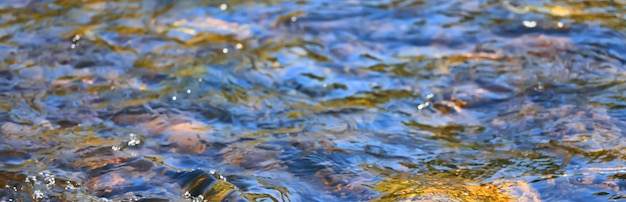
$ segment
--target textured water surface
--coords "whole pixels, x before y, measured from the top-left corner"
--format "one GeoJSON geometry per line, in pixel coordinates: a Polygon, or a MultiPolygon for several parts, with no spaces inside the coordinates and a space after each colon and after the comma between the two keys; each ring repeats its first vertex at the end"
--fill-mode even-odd
{"type": "Polygon", "coordinates": [[[475,1],[417,0],[302,0],[298,1],[260,0],[205,1],[139,0],[7,0],[0,3],[0,201],[420,201],[603,201],[626,197],[626,72],[626,2],[622,0],[604,1],[545,1],[479,0],[475,1]]]}

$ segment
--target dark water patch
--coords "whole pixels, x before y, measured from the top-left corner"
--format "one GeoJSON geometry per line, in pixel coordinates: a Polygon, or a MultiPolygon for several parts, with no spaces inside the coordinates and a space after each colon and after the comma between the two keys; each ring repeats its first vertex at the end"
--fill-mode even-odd
{"type": "Polygon", "coordinates": [[[235,192],[237,188],[233,185],[225,181],[223,177],[219,175],[215,175],[199,170],[194,171],[179,173],[174,174],[174,178],[176,178],[178,182],[190,195],[195,197],[202,196],[208,198],[213,198],[223,200],[234,196],[229,196],[235,192]]]}
{"type": "Polygon", "coordinates": [[[33,157],[30,154],[22,152],[16,151],[0,151],[0,161],[4,163],[4,164],[13,165],[17,165],[25,163],[27,161],[33,157]]]}

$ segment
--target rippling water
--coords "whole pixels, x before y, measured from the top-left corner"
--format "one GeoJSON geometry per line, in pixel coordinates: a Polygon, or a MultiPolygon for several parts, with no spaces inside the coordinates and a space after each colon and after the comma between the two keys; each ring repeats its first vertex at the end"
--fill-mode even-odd
{"type": "Polygon", "coordinates": [[[588,201],[626,198],[626,89],[626,2],[622,0],[606,1],[513,1],[327,0],[298,1],[260,0],[205,1],[139,0],[7,0],[0,2],[0,201],[181,201],[453,201],[588,201]]]}

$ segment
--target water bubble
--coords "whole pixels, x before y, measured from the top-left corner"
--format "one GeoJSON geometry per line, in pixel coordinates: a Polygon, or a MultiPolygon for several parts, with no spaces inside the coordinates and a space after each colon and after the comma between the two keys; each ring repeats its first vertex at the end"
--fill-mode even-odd
{"type": "Polygon", "coordinates": [[[225,176],[219,175],[219,179],[226,182],[228,181],[227,178],[223,177],[225,176]]]}
{"type": "Polygon", "coordinates": [[[221,9],[219,10],[223,10],[222,11],[227,9],[228,7],[228,5],[226,4],[221,4],[219,8],[221,9]]]}
{"type": "Polygon", "coordinates": [[[69,182],[68,181],[66,187],[65,185],[65,190],[72,190],[77,188],[73,186],[74,185],[69,182]]]}
{"type": "Polygon", "coordinates": [[[30,183],[28,182],[33,182],[33,183],[37,182],[36,176],[28,176],[27,178],[26,176],[25,182],[30,183]]]}
{"type": "Polygon", "coordinates": [[[527,20],[523,21],[523,24],[525,27],[532,28],[536,27],[537,23],[534,21],[525,21],[527,20]]]}
{"type": "Polygon", "coordinates": [[[130,141],[126,144],[129,146],[135,146],[141,144],[141,140],[133,133],[130,133],[130,141]]]}
{"type": "Polygon", "coordinates": [[[293,22],[297,21],[297,17],[293,16],[292,18],[291,16],[291,21],[293,22]]]}
{"type": "Polygon", "coordinates": [[[71,39],[72,44],[71,44],[70,48],[73,49],[77,48],[80,44],[79,42],[80,38],[80,35],[74,35],[71,39]]]}
{"type": "Polygon", "coordinates": [[[46,171],[44,172],[40,172],[39,175],[42,176],[43,176],[43,181],[46,185],[51,186],[55,184],[55,175],[50,173],[46,171]]]}
{"type": "Polygon", "coordinates": [[[39,190],[35,190],[33,194],[35,198],[41,200],[39,199],[43,199],[45,195],[44,194],[44,193],[39,190]]]}
{"type": "Polygon", "coordinates": [[[242,49],[243,47],[244,46],[240,43],[237,43],[235,46],[236,49],[242,49]]]}
{"type": "Polygon", "coordinates": [[[186,92],[188,93],[186,94],[188,94],[192,93],[191,92],[190,88],[189,90],[188,88],[186,92]]]}
{"type": "Polygon", "coordinates": [[[544,86],[540,81],[537,86],[536,86],[534,90],[539,91],[544,89],[544,86]]]}
{"type": "Polygon", "coordinates": [[[172,96],[172,100],[175,101],[177,100],[177,97],[176,96],[172,96]]]}
{"type": "Polygon", "coordinates": [[[563,28],[564,24],[562,22],[558,22],[557,25],[559,28],[563,28]]]}
{"type": "Polygon", "coordinates": [[[434,94],[430,93],[432,94],[428,94],[426,97],[426,99],[432,99],[434,96],[434,94]]]}
{"type": "Polygon", "coordinates": [[[202,202],[204,201],[204,197],[203,195],[199,195],[194,197],[192,194],[187,191],[188,192],[185,192],[183,196],[188,200],[194,202],[202,202]]]}
{"type": "Polygon", "coordinates": [[[228,48],[223,48],[222,52],[225,54],[228,53],[229,49],[228,51],[228,48]]]}

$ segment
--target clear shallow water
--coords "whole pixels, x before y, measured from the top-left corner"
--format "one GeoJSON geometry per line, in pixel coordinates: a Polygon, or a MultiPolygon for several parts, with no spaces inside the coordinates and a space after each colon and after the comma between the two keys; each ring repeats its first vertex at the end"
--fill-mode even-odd
{"type": "Polygon", "coordinates": [[[624,197],[625,120],[623,92],[626,79],[625,1],[472,1],[223,1],[8,1],[0,2],[0,54],[2,58],[0,77],[0,201],[162,200],[255,201],[404,201],[427,200],[458,201],[566,201],[618,199],[624,197]]]}

